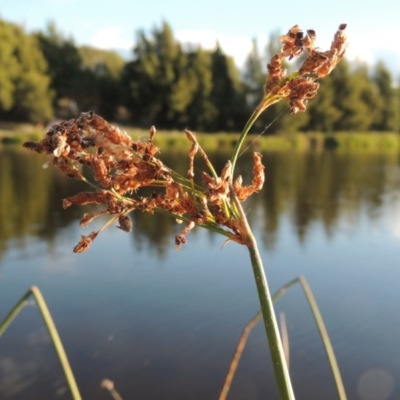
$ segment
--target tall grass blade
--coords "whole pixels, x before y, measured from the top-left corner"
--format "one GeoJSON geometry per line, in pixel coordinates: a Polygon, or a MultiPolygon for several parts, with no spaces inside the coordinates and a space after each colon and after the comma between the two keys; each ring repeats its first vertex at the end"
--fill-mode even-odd
{"type": "Polygon", "coordinates": [[[287,363],[288,370],[290,370],[290,345],[288,332],[285,313],[280,313],[280,326],[282,345],[284,350],[286,361],[286,365],[287,363]]]}
{"type": "MultiPolygon", "coordinates": [[[[346,394],[340,372],[328,334],[317,304],[306,279],[302,275],[285,284],[272,296],[272,300],[274,303],[280,299],[289,289],[297,283],[300,283],[305,294],[319,330],[327,355],[328,359],[334,378],[339,397],[340,400],[347,400],[346,394]]],[[[251,331],[262,317],[262,313],[260,310],[246,325],[240,338],[232,360],[229,367],[219,399],[220,400],[226,400],[229,390],[248,339],[251,331]]],[[[287,363],[289,366],[289,361],[287,357],[287,363]]]]}
{"type": "Polygon", "coordinates": [[[308,284],[306,279],[301,275],[298,279],[302,287],[308,301],[317,325],[322,339],[329,362],[335,381],[339,396],[339,400],[346,400],[347,398],[344,387],[340,372],[334,352],[329,336],[327,331],[321,314],[312,292],[308,284]]]}
{"type": "Polygon", "coordinates": [[[60,337],[57,330],[46,303],[38,287],[32,286],[21,298],[0,324],[0,338],[12,322],[20,312],[24,306],[26,301],[30,296],[34,297],[45,324],[53,344],[58,357],[73,398],[75,400],[81,400],[81,396],[77,385],[60,337]]]}
{"type": "Polygon", "coordinates": [[[263,316],[260,310],[247,324],[244,329],[240,338],[236,349],[228,370],[222,390],[219,397],[219,400],[226,400],[228,393],[236,371],[238,365],[247,342],[248,337],[250,333],[253,328],[263,316]]]}

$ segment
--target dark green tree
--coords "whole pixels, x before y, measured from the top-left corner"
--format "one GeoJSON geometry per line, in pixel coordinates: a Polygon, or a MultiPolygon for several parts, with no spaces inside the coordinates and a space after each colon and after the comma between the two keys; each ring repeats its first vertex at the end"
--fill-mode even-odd
{"type": "Polygon", "coordinates": [[[85,72],[81,74],[83,81],[81,86],[86,90],[86,100],[89,104],[85,108],[95,110],[106,119],[113,120],[116,116],[118,107],[122,104],[121,83],[120,79],[122,70],[125,64],[123,58],[113,51],[102,50],[87,46],[83,46],[78,49],[81,57],[83,66],[81,70],[85,72]]]}
{"type": "Polygon", "coordinates": [[[211,127],[217,112],[216,108],[212,101],[211,97],[212,87],[213,87],[211,66],[211,53],[200,48],[195,51],[188,54],[188,71],[194,87],[192,98],[187,108],[188,126],[192,129],[200,131],[208,131],[211,127]]]}
{"type": "Polygon", "coordinates": [[[266,72],[264,67],[263,69],[263,60],[259,53],[258,46],[256,39],[253,39],[252,44],[252,48],[247,57],[245,62],[243,75],[243,79],[245,84],[246,96],[247,103],[251,111],[257,106],[260,101],[262,97],[263,88],[265,84],[266,80],[266,72]]]}
{"type": "Polygon", "coordinates": [[[383,62],[378,62],[376,66],[373,68],[372,79],[377,88],[379,98],[376,101],[376,106],[379,112],[376,119],[372,125],[373,129],[384,131],[398,131],[400,127],[399,124],[399,112],[400,114],[399,106],[400,106],[398,98],[396,95],[396,90],[393,85],[391,74],[383,62]]]}
{"type": "Polygon", "coordinates": [[[123,86],[125,90],[126,104],[132,115],[133,122],[140,125],[148,126],[153,123],[160,127],[167,128],[178,128],[187,122],[186,109],[191,102],[195,87],[190,78],[190,74],[188,70],[188,56],[183,50],[180,44],[175,41],[170,27],[165,21],[160,29],[155,28],[149,38],[143,31],[139,32],[137,38],[137,43],[134,49],[134,60],[127,64],[123,72],[123,86]]]}
{"type": "Polygon", "coordinates": [[[49,89],[50,80],[46,74],[47,68],[46,62],[41,52],[35,37],[27,34],[21,27],[0,20],[0,115],[4,118],[14,120],[34,122],[34,123],[45,122],[52,117],[52,107],[51,105],[52,93],[49,89]]]}
{"type": "Polygon", "coordinates": [[[376,106],[377,96],[376,87],[370,79],[368,74],[368,70],[365,65],[354,66],[351,70],[349,64],[346,60],[342,60],[332,73],[332,79],[335,90],[333,105],[340,111],[341,115],[334,124],[334,129],[337,131],[343,130],[366,131],[370,129],[377,115],[378,108],[376,106]]]}
{"type": "Polygon", "coordinates": [[[51,78],[51,86],[55,93],[54,104],[56,107],[61,99],[80,100],[75,98],[77,98],[78,87],[82,80],[81,75],[82,58],[72,38],[65,38],[63,34],[58,31],[54,22],[49,22],[45,31],[41,31],[36,33],[42,51],[48,65],[48,73],[51,78]]]}
{"type": "Polygon", "coordinates": [[[310,101],[307,107],[307,111],[309,118],[306,128],[306,130],[311,131],[332,132],[335,125],[341,116],[341,112],[334,104],[335,88],[333,80],[331,75],[324,78],[314,99],[310,101]]]}
{"type": "Polygon", "coordinates": [[[0,110],[3,112],[10,110],[14,103],[15,78],[18,67],[18,61],[14,53],[16,44],[15,43],[14,30],[13,26],[0,19],[0,110]]]}
{"type": "Polygon", "coordinates": [[[95,74],[99,76],[107,74],[116,79],[118,79],[125,64],[124,60],[117,52],[109,50],[104,50],[87,46],[80,46],[78,50],[81,60],[83,67],[93,70],[95,74]]]}
{"type": "Polygon", "coordinates": [[[51,77],[52,87],[55,93],[54,103],[60,117],[67,117],[75,115],[82,111],[93,110],[99,113],[108,119],[113,119],[121,102],[120,74],[125,62],[116,52],[97,49],[87,46],[77,47],[72,38],[66,38],[62,33],[58,31],[54,22],[50,22],[45,31],[36,33],[38,39],[49,66],[48,72],[51,77]]]}
{"type": "Polygon", "coordinates": [[[216,116],[213,124],[212,129],[216,131],[238,131],[242,128],[248,117],[248,109],[246,105],[245,92],[244,87],[240,79],[239,71],[235,65],[233,58],[225,55],[218,44],[215,50],[212,54],[212,77],[213,85],[211,95],[211,100],[216,110],[216,116]]]}

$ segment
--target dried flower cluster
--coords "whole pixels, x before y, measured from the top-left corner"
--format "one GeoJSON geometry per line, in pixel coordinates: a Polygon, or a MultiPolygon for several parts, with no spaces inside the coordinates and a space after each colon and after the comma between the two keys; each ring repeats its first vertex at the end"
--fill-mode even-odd
{"type": "Polygon", "coordinates": [[[328,51],[321,51],[315,48],[316,34],[314,30],[307,30],[306,35],[297,24],[289,30],[288,33],[280,37],[282,44],[281,52],[273,57],[267,67],[269,75],[265,87],[265,99],[269,99],[273,100],[260,105],[266,107],[283,98],[286,98],[290,106],[292,114],[305,111],[307,102],[316,95],[319,85],[315,80],[320,79],[329,74],[344,57],[347,44],[347,36],[345,32],[346,24],[341,24],[328,51]],[[290,59],[302,55],[304,51],[308,54],[303,64],[294,78],[285,80],[286,72],[282,65],[284,58],[288,57],[290,59]]]}
{"type": "MultiPolygon", "coordinates": [[[[153,141],[156,130],[153,126],[150,130],[150,139],[134,141],[123,131],[115,127],[93,112],[84,113],[77,119],[62,122],[51,127],[41,142],[25,142],[24,147],[37,152],[50,154],[52,157],[48,164],[52,164],[66,176],[86,180],[81,171],[82,164],[92,169],[95,181],[97,181],[96,190],[84,192],[64,199],[63,206],[96,204],[104,206],[102,210],[84,215],[80,222],[81,226],[86,227],[94,218],[108,214],[112,216],[111,222],[118,221],[120,229],[129,232],[132,228],[132,222],[127,214],[135,210],[147,212],[163,211],[186,223],[185,229],[175,239],[177,247],[186,242],[186,236],[194,226],[198,225],[218,230],[232,240],[243,242],[235,221],[237,213],[230,200],[230,193],[232,185],[231,162],[227,163],[220,176],[213,176],[203,173],[204,189],[194,184],[194,157],[198,151],[209,162],[206,155],[199,145],[193,132],[185,131],[192,144],[189,153],[190,165],[187,178],[178,175],[163,164],[161,160],[155,157],[158,150],[153,141]],[[151,186],[164,189],[147,196],[140,194],[139,188],[151,186]]],[[[263,168],[260,155],[256,153],[254,157],[254,178],[251,186],[243,186],[241,176],[233,184],[235,194],[242,201],[255,192],[261,189],[264,181],[263,168]]],[[[73,251],[79,253],[87,250],[103,228],[82,238],[73,251]]]]}
{"type": "MultiPolygon", "coordinates": [[[[53,156],[47,165],[52,164],[65,175],[85,181],[96,190],[79,193],[63,200],[63,206],[95,204],[104,206],[100,211],[84,215],[80,222],[84,228],[95,218],[109,214],[112,219],[98,231],[83,237],[73,251],[79,253],[85,251],[102,230],[111,223],[118,221],[120,230],[131,232],[132,222],[128,214],[135,210],[152,213],[157,212],[166,213],[187,224],[175,240],[177,248],[186,243],[186,235],[197,225],[216,231],[241,244],[248,244],[249,228],[239,202],[243,202],[250,196],[261,189],[264,183],[264,170],[260,154],[255,153],[253,159],[253,179],[251,185],[244,186],[240,175],[234,182],[232,162],[228,160],[219,177],[192,131],[186,130],[186,136],[191,144],[189,152],[189,168],[187,177],[182,177],[163,164],[156,156],[158,149],[154,143],[156,128],[150,128],[149,139],[135,141],[125,132],[115,127],[93,112],[86,112],[78,118],[52,125],[41,142],[25,142],[24,147],[39,153],[45,153],[53,156]],[[212,173],[202,172],[203,187],[194,183],[194,158],[198,152],[212,173]],[[82,165],[92,169],[95,183],[89,182],[82,174],[82,165]],[[162,189],[150,195],[143,195],[139,189],[144,187],[157,187],[162,189]]],[[[314,47],[315,32],[309,29],[305,36],[297,25],[280,38],[283,45],[280,54],[274,56],[268,65],[268,77],[263,100],[257,108],[261,111],[282,98],[287,98],[292,112],[305,111],[307,101],[316,95],[319,84],[314,81],[328,75],[343,57],[346,49],[346,24],[341,24],[329,51],[321,52],[314,47]],[[291,58],[301,55],[305,51],[309,54],[298,72],[287,78],[281,63],[285,57],[291,58]]]]}

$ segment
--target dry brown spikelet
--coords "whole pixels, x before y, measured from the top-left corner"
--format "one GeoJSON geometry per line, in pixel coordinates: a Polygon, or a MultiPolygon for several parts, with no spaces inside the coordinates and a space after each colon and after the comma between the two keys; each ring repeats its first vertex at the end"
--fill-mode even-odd
{"type": "Polygon", "coordinates": [[[282,98],[286,98],[291,108],[291,113],[304,112],[308,101],[316,95],[319,85],[315,80],[320,79],[329,74],[342,59],[344,57],[347,45],[347,35],[345,31],[347,24],[341,24],[328,51],[321,51],[315,48],[315,44],[316,34],[314,30],[307,30],[305,35],[297,24],[289,30],[287,34],[281,36],[282,47],[281,52],[273,57],[268,65],[268,76],[264,90],[268,100],[261,103],[260,107],[267,107],[282,98]],[[286,57],[290,58],[297,57],[305,51],[308,54],[305,60],[299,71],[299,76],[286,82],[283,80],[286,74],[281,62],[286,57]]]}
{"type": "Polygon", "coordinates": [[[107,210],[103,210],[101,211],[100,211],[92,213],[85,213],[81,220],[80,221],[80,226],[85,227],[96,218],[103,215],[109,214],[109,211],[107,210]]]}
{"type": "Polygon", "coordinates": [[[133,226],[131,218],[127,215],[125,215],[121,214],[118,219],[120,226],[119,224],[118,228],[128,233],[132,231],[132,226],[133,226]]]}
{"type": "Polygon", "coordinates": [[[87,236],[81,235],[81,239],[77,245],[73,248],[73,252],[77,253],[81,253],[84,252],[89,249],[93,241],[97,236],[98,233],[93,231],[87,236]]]}
{"type": "Polygon", "coordinates": [[[255,152],[253,155],[253,178],[251,186],[242,186],[242,177],[240,176],[236,179],[233,185],[234,192],[239,200],[243,202],[250,196],[254,193],[259,191],[262,189],[265,180],[264,167],[261,161],[262,157],[260,153],[255,152]]]}
{"type": "Polygon", "coordinates": [[[189,221],[186,225],[185,227],[180,234],[175,237],[175,240],[176,250],[178,250],[180,249],[182,244],[186,244],[187,243],[187,239],[186,237],[195,226],[195,224],[193,221],[189,221]]]}

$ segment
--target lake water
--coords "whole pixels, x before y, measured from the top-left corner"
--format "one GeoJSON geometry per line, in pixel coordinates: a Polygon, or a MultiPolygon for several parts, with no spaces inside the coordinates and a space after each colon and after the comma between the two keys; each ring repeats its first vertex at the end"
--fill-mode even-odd
{"type": "MultiPolygon", "coordinates": [[[[56,171],[41,168],[45,158],[15,149],[3,149],[0,155],[0,321],[32,284],[40,287],[55,321],[84,399],[111,399],[110,394],[99,386],[103,378],[112,379],[123,399],[217,399],[238,340],[245,325],[259,309],[253,275],[246,249],[232,242],[223,248],[224,238],[198,228],[188,236],[188,244],[176,252],[173,237],[182,227],[165,217],[134,214],[134,230],[130,235],[111,226],[97,238],[88,252],[78,255],[71,251],[81,236],[99,227],[102,220],[83,230],[77,223],[86,209],[78,206],[63,211],[60,200],[85,188],[81,184],[60,176],[56,171]]],[[[349,399],[382,400],[400,398],[400,155],[395,153],[281,152],[265,154],[266,182],[264,190],[244,204],[258,241],[272,293],[300,274],[306,278],[317,301],[331,339],[349,399]]],[[[0,339],[0,399],[70,399],[69,393],[45,327],[34,303],[30,302],[0,339]]],[[[337,399],[334,382],[316,326],[301,287],[297,284],[276,303],[276,313],[285,313],[290,343],[290,369],[297,400],[337,399]]],[[[252,330],[227,399],[276,399],[277,393],[263,326],[261,322],[252,330]]],[[[188,168],[185,155],[170,155],[168,164],[184,172],[188,168]]],[[[249,157],[243,156],[238,169],[248,180],[251,173],[249,157]]],[[[220,170],[227,158],[213,156],[216,168],[220,170]]]]}

